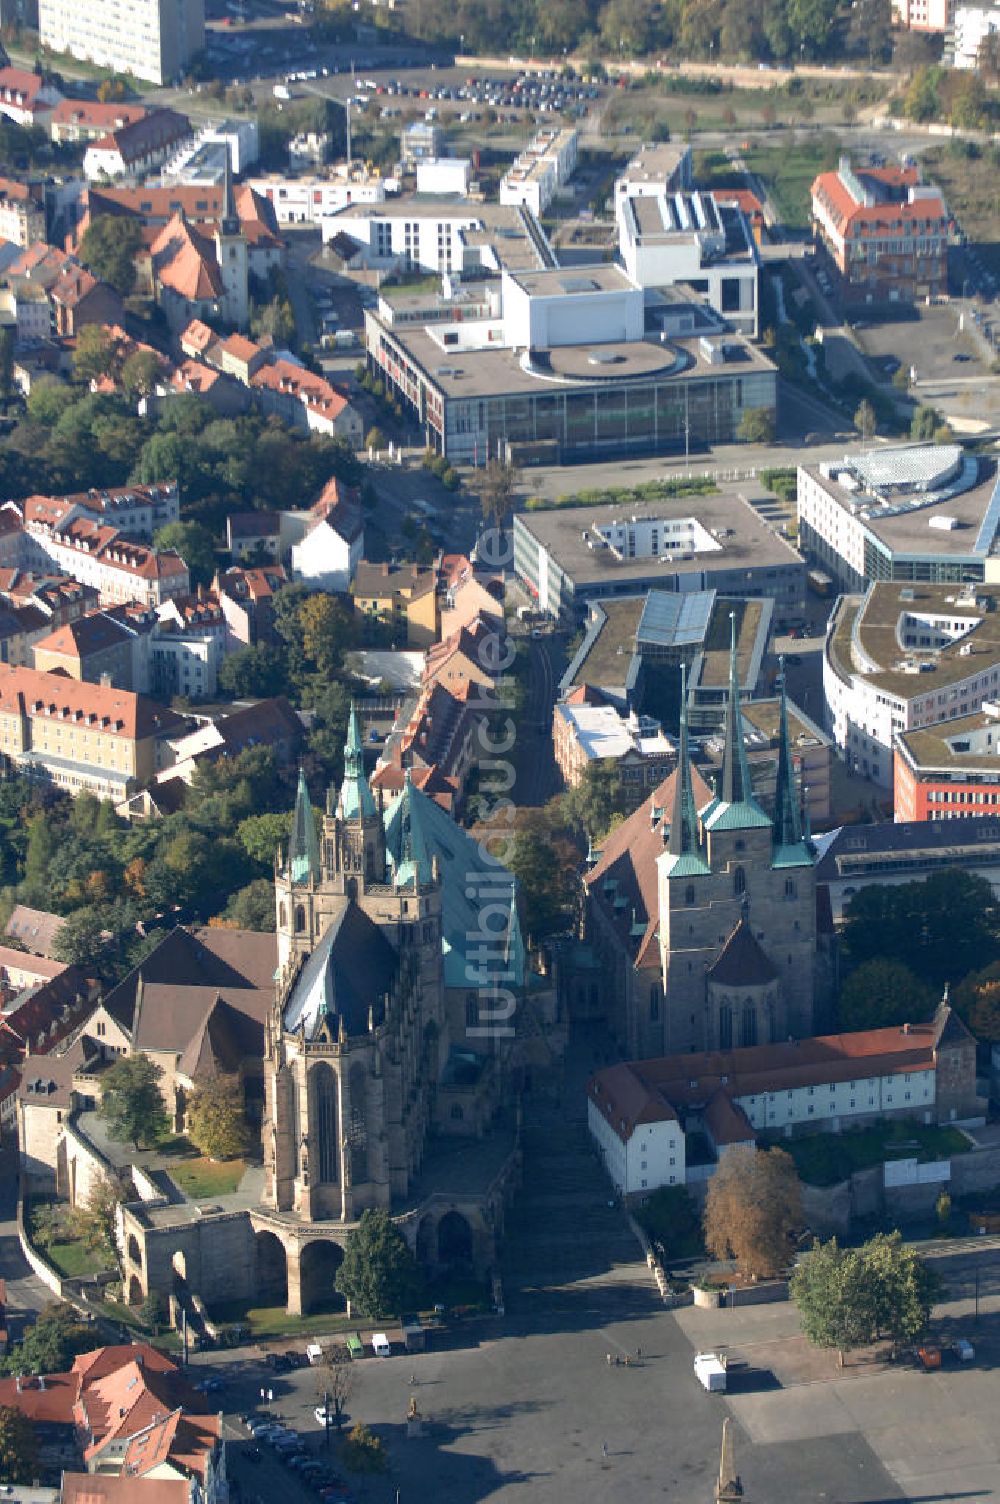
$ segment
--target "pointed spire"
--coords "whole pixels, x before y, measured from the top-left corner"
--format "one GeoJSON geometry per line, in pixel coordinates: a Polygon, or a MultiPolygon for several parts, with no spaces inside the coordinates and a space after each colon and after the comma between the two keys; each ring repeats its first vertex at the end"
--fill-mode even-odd
{"type": "Polygon", "coordinates": [[[236,210],[232,182],[231,159],[231,148],[228,142],[224,142],[224,174],[223,197],[223,211],[221,223],[221,233],[226,236],[234,236],[240,234],[240,221],[236,210]]]}
{"type": "Polygon", "coordinates": [[[688,739],[687,708],[687,675],[686,664],[681,664],[680,728],[677,773],[674,790],[674,799],[671,813],[668,849],[673,856],[698,855],[700,844],[696,808],[692,784],[688,739]]]}
{"type": "Polygon", "coordinates": [[[730,660],[730,681],[725,723],[725,742],[722,781],[722,799],[726,804],[753,803],[753,794],[744,739],[739,680],[735,613],[730,613],[731,633],[730,660]]]}
{"type": "Polygon", "coordinates": [[[783,656],[780,660],[779,740],[774,813],[774,842],[776,846],[794,846],[802,841],[802,824],[795,782],[788,723],[786,682],[783,656]]]}
{"type": "Polygon", "coordinates": [[[292,831],[289,846],[289,870],[293,884],[303,884],[320,877],[320,862],[319,845],[314,816],[304,772],[300,765],[292,831]]]}
{"type": "Polygon", "coordinates": [[[788,721],[787,698],[784,663],[782,658],[778,732],[779,740],[773,827],[773,865],[807,865],[813,861],[812,850],[809,841],[808,804],[806,808],[805,831],[795,777],[788,721]]]}
{"type": "Polygon", "coordinates": [[[377,812],[375,802],[364,769],[363,745],[359,720],[354,702],[352,700],[344,749],[345,772],[340,794],[339,809],[344,818],[375,816],[377,812]]]}

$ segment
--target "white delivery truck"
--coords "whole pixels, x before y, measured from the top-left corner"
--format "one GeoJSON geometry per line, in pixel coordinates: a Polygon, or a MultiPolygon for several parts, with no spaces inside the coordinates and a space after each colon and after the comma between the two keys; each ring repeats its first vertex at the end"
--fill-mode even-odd
{"type": "Polygon", "coordinates": [[[725,1361],[716,1353],[698,1353],[694,1359],[694,1374],[706,1391],[713,1393],[726,1391],[727,1374],[725,1361]]]}
{"type": "Polygon", "coordinates": [[[371,1343],[374,1354],[378,1357],[383,1358],[387,1358],[391,1356],[391,1346],[385,1333],[374,1333],[371,1339],[371,1343]]]}

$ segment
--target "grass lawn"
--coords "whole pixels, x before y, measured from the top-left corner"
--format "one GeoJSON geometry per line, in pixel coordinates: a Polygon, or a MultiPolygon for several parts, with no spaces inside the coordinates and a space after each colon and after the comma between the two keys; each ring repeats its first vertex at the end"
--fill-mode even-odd
{"type": "Polygon", "coordinates": [[[246,1168],[244,1160],[214,1161],[203,1157],[172,1165],[169,1172],[172,1179],[187,1196],[194,1200],[204,1200],[233,1193],[238,1187],[246,1168]]]}
{"type": "Polygon", "coordinates": [[[822,1133],[789,1139],[773,1138],[769,1142],[791,1154],[801,1179],[807,1184],[826,1186],[839,1183],[853,1172],[873,1167],[888,1159],[913,1158],[924,1162],[967,1152],[971,1147],[968,1139],[958,1130],[950,1127],[926,1126],[910,1121],[896,1120],[838,1134],[822,1133]]]}
{"type": "Polygon", "coordinates": [[[65,1242],[54,1242],[43,1254],[63,1278],[76,1278],[103,1272],[110,1267],[109,1261],[102,1254],[87,1247],[83,1241],[78,1239],[65,1242]]]}
{"type": "Polygon", "coordinates": [[[330,1308],[301,1317],[289,1316],[283,1304],[270,1307],[247,1307],[242,1301],[212,1306],[209,1312],[210,1318],[215,1325],[241,1324],[248,1327],[252,1339],[263,1340],[281,1336],[296,1337],[353,1332],[359,1327],[359,1317],[346,1317],[342,1310],[330,1308]]]}
{"type": "Polygon", "coordinates": [[[748,170],[761,179],[768,191],[781,222],[789,229],[806,229],[810,221],[811,198],[810,191],[812,183],[818,173],[836,168],[840,147],[835,139],[828,136],[819,140],[801,144],[768,147],[755,144],[744,156],[748,170]]]}
{"type": "Polygon", "coordinates": [[[995,147],[983,149],[962,143],[952,143],[946,146],[934,146],[920,156],[920,161],[925,179],[939,186],[951,213],[959,220],[966,235],[977,244],[977,251],[995,273],[1000,269],[1000,234],[997,229],[1000,212],[1000,182],[997,170],[999,158],[995,147]]]}

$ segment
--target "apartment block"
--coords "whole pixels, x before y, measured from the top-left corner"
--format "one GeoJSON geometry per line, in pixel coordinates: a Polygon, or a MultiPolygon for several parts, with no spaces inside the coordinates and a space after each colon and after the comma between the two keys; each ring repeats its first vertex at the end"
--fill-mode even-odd
{"type": "Polygon", "coordinates": [[[39,0],[39,31],[41,43],[56,52],[64,52],[85,61],[161,85],[176,79],[205,44],[205,0],[39,0]]]}

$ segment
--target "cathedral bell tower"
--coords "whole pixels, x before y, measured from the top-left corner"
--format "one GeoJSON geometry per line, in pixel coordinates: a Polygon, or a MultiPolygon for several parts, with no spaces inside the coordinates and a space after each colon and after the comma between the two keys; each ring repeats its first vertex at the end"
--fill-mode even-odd
{"type": "Polygon", "coordinates": [[[382,814],[373,795],[364,770],[363,745],[357,711],[352,703],[344,751],[344,777],[335,806],[331,811],[332,793],[328,797],[328,812],[324,821],[323,864],[325,876],[353,881],[355,889],[363,891],[366,885],[385,883],[386,870],[385,832],[382,814]]]}

